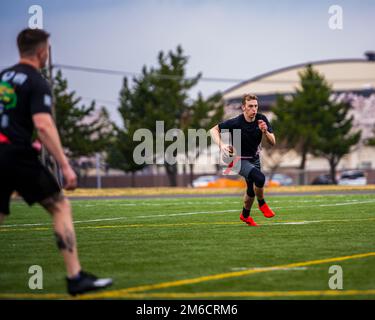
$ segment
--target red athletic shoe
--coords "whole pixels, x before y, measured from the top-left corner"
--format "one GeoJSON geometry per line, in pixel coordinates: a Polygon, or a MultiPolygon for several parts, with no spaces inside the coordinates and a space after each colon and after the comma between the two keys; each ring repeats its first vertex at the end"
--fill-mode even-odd
{"type": "Polygon", "coordinates": [[[252,217],[249,216],[248,218],[245,218],[241,212],[240,216],[240,220],[246,223],[247,225],[252,226],[258,226],[256,222],[254,221],[252,217]]]}
{"type": "Polygon", "coordinates": [[[272,210],[267,204],[268,203],[264,203],[261,207],[260,205],[259,208],[263,214],[265,218],[271,218],[275,216],[275,214],[272,210]]]}

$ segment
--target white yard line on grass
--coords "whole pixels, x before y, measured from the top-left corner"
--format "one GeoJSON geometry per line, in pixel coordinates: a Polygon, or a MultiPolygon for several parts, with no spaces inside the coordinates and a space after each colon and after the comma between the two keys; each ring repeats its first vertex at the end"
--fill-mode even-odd
{"type": "MultiPolygon", "coordinates": [[[[131,217],[121,217],[105,218],[86,220],[79,220],[74,222],[75,224],[96,222],[109,221],[124,220],[137,218],[152,218],[165,217],[182,216],[204,214],[215,214],[233,212],[241,211],[238,209],[228,209],[230,210],[210,211],[186,212],[181,213],[163,214],[147,215],[131,217]]],[[[311,206],[303,206],[281,207],[271,207],[277,209],[282,209],[305,208],[309,208],[319,206],[319,207],[336,206],[353,205],[369,203],[374,203],[375,200],[368,200],[366,201],[360,201],[352,202],[354,201],[349,202],[329,204],[322,204],[311,206]]],[[[51,223],[36,223],[34,224],[16,224],[6,225],[0,226],[0,228],[25,227],[42,226],[51,225],[51,223]]],[[[290,224],[303,224],[306,222],[290,222],[290,224]]]]}
{"type": "MultiPolygon", "coordinates": [[[[240,225],[240,222],[213,222],[201,223],[193,222],[191,223],[153,224],[121,224],[109,225],[89,226],[77,227],[80,229],[99,229],[118,228],[131,227],[129,228],[140,227],[179,227],[183,226],[183,227],[195,225],[219,225],[223,226],[234,225],[240,225]]],[[[375,218],[365,218],[361,219],[337,219],[323,220],[301,221],[272,222],[259,224],[261,227],[265,226],[290,225],[301,225],[318,223],[335,222],[344,222],[367,221],[375,221],[375,218]]],[[[12,231],[16,231],[41,230],[50,230],[46,227],[39,228],[38,226],[34,228],[20,229],[14,228],[0,228],[0,232],[12,231]]]]}
{"type": "MultiPolygon", "coordinates": [[[[215,214],[219,213],[236,212],[240,210],[238,209],[230,209],[232,210],[210,211],[203,211],[195,212],[179,213],[169,214],[147,215],[143,216],[127,217],[107,218],[99,219],[85,220],[79,221],[74,221],[74,224],[84,223],[91,222],[98,222],[107,221],[124,220],[137,218],[152,218],[159,217],[180,216],[190,215],[203,214],[215,214]]],[[[21,224],[5,225],[0,227],[1,228],[21,227],[38,226],[44,226],[51,225],[51,223],[38,223],[34,224],[21,224]]]]}
{"type": "MultiPolygon", "coordinates": [[[[116,206],[162,206],[166,205],[171,206],[180,206],[182,201],[176,202],[177,201],[170,202],[168,201],[160,203],[152,202],[149,200],[145,200],[150,202],[150,203],[143,202],[139,203],[116,203],[116,206]]],[[[197,205],[201,204],[206,205],[229,204],[236,204],[240,201],[229,200],[224,201],[184,201],[183,204],[186,205],[197,205]]],[[[96,207],[100,202],[100,206],[108,207],[113,206],[113,202],[111,203],[107,203],[103,204],[104,201],[107,202],[113,200],[107,200],[102,201],[90,200],[95,202],[88,204],[83,204],[77,203],[82,200],[76,200],[75,206],[80,207],[96,207]]],[[[313,203],[326,202],[326,199],[316,200],[275,200],[269,201],[273,203],[280,203],[278,202],[286,203],[284,202],[290,203],[288,202],[297,203],[313,203]]],[[[349,199],[344,203],[357,203],[360,201],[356,199],[349,199]]],[[[123,201],[121,200],[114,200],[117,201],[123,201]]],[[[329,205],[335,205],[334,203],[329,205]]]]}
{"type": "Polygon", "coordinates": [[[370,221],[375,220],[375,216],[374,218],[368,218],[348,219],[337,219],[317,220],[310,220],[298,221],[280,222],[268,223],[264,224],[260,224],[261,226],[286,225],[300,225],[316,223],[333,222],[345,222],[364,221],[370,221]]]}
{"type": "Polygon", "coordinates": [[[366,201],[360,201],[349,203],[344,203],[328,204],[322,204],[318,205],[321,207],[334,206],[340,206],[350,204],[358,204],[371,203],[375,202],[375,200],[368,200],[366,201]]]}

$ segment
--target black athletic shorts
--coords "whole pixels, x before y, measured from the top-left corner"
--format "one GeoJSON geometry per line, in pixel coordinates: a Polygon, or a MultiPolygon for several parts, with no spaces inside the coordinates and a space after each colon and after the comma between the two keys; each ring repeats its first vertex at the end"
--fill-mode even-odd
{"type": "Polygon", "coordinates": [[[239,171],[239,175],[243,176],[247,181],[249,174],[253,168],[257,168],[260,172],[261,171],[261,167],[260,158],[258,157],[253,157],[255,158],[247,159],[241,159],[240,163],[239,164],[240,169],[239,171]]]}
{"type": "Polygon", "coordinates": [[[254,186],[254,181],[251,179],[249,179],[249,175],[251,171],[255,168],[261,171],[261,164],[260,159],[259,157],[255,157],[251,159],[245,159],[241,160],[240,168],[241,167],[239,174],[244,177],[247,185],[247,194],[252,197],[256,196],[255,195],[253,190],[254,186]]]}
{"type": "Polygon", "coordinates": [[[10,199],[13,192],[17,191],[30,206],[36,202],[40,202],[56,194],[61,192],[61,188],[54,177],[48,169],[44,167],[38,158],[37,152],[31,148],[14,146],[6,144],[0,144],[0,213],[9,214],[10,199]]]}

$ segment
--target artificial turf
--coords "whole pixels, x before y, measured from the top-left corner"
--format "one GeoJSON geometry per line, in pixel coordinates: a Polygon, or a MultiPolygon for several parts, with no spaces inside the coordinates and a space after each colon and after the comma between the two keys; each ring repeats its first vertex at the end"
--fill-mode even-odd
{"type": "MultiPolygon", "coordinates": [[[[251,214],[260,227],[249,227],[238,219],[242,206],[241,197],[195,198],[156,198],[152,199],[112,200],[97,199],[72,201],[80,257],[84,269],[102,276],[111,276],[116,281],[105,298],[135,298],[156,299],[161,298],[216,299],[375,299],[375,200],[374,195],[363,195],[277,196],[268,197],[267,201],[277,214],[273,219],[265,219],[255,205],[251,214]],[[328,272],[330,265],[340,265],[343,271],[343,290],[330,290],[328,283],[331,276],[328,272]],[[307,262],[345,256],[349,259],[311,264],[307,262]],[[164,286],[137,288],[144,285],[152,285],[166,282],[171,284],[164,286]],[[349,256],[373,252],[368,256],[353,259],[349,256]],[[175,281],[207,277],[200,280],[181,283],[175,281]],[[286,266],[276,270],[263,270],[258,268],[286,266]],[[132,292],[133,296],[123,289],[138,287],[132,292]],[[339,295],[348,290],[353,290],[353,294],[339,295]],[[295,267],[287,265],[299,262],[303,265],[295,267]],[[235,274],[244,270],[245,274],[235,274]],[[320,290],[329,294],[319,294],[320,290]]],[[[22,201],[13,201],[12,213],[0,230],[0,298],[16,298],[16,294],[31,294],[31,298],[53,293],[65,294],[64,265],[55,245],[50,217],[38,206],[29,209],[22,201]],[[28,286],[30,275],[28,271],[31,265],[40,265],[43,270],[43,290],[31,290],[28,286]]]]}

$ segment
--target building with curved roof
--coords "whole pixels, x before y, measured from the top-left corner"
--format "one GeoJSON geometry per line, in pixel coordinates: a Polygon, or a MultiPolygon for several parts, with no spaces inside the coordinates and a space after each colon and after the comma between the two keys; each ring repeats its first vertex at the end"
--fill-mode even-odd
{"type": "Polygon", "coordinates": [[[367,96],[375,92],[375,53],[370,52],[366,53],[367,59],[342,59],[328,60],[313,62],[308,62],[287,67],[265,73],[240,83],[224,91],[223,96],[228,105],[233,104],[240,103],[243,94],[250,92],[256,94],[260,100],[260,105],[266,108],[270,108],[275,100],[276,94],[292,94],[299,85],[299,72],[303,71],[306,66],[310,64],[318,71],[325,76],[326,80],[332,85],[332,89],[337,93],[344,92],[352,92],[367,96]]]}

